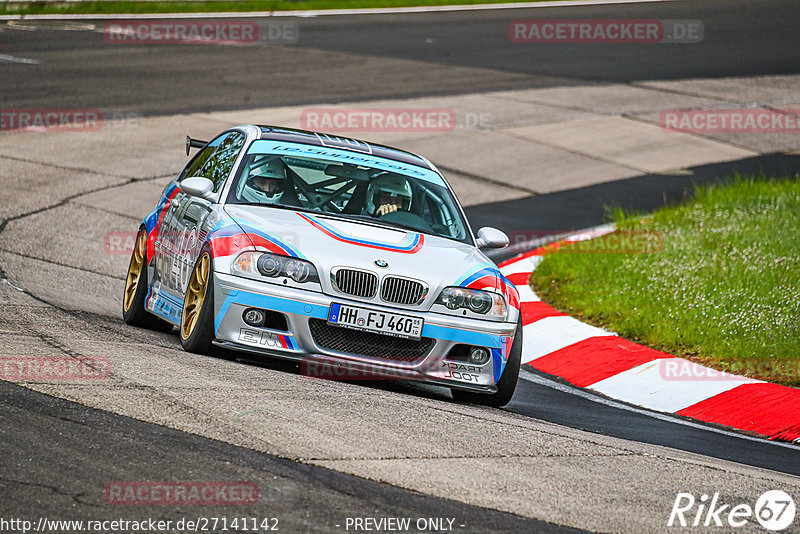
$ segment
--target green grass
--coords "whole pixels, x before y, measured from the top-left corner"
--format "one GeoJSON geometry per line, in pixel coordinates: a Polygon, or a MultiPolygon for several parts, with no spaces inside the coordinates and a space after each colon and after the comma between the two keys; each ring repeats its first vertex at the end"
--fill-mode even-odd
{"type": "Polygon", "coordinates": [[[532,286],[547,303],[590,323],[608,328],[626,338],[725,371],[800,387],[800,177],[775,180],[735,177],[729,184],[697,189],[694,197],[684,205],[662,209],[646,219],[617,211],[613,216],[621,232],[655,232],[664,247],[639,254],[586,253],[609,248],[600,242],[582,244],[583,250],[568,249],[547,255],[532,276],[532,286]]]}
{"type": "Polygon", "coordinates": [[[240,12],[335,9],[403,7],[518,2],[531,0],[250,0],[171,2],[142,2],[109,0],[96,2],[13,2],[0,4],[0,15],[63,14],[132,14],[155,13],[240,12]]]}

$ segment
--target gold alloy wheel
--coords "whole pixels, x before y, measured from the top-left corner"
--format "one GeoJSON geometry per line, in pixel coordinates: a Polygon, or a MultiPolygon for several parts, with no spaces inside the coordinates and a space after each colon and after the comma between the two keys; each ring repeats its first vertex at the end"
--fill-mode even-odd
{"type": "Polygon", "coordinates": [[[125,290],[123,306],[126,312],[129,310],[133,302],[136,291],[138,287],[144,265],[144,261],[146,245],[146,235],[144,231],[139,231],[132,255],[127,276],[125,290]]]}
{"type": "Polygon", "coordinates": [[[193,271],[187,289],[182,313],[181,328],[181,333],[182,339],[186,340],[192,335],[202,309],[208,283],[210,268],[210,257],[208,253],[204,253],[200,258],[193,271]]]}

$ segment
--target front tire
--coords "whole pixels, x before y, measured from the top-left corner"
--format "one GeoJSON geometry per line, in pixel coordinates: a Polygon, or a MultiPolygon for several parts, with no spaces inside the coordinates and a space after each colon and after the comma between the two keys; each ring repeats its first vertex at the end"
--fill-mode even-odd
{"type": "Polygon", "coordinates": [[[180,333],[181,344],[186,351],[195,353],[206,354],[210,352],[214,338],[213,312],[214,308],[213,295],[213,272],[211,256],[209,250],[204,250],[199,256],[192,273],[186,292],[181,316],[180,333]]]}
{"type": "Polygon", "coordinates": [[[163,332],[172,331],[173,325],[149,313],[145,308],[145,301],[148,289],[147,266],[145,261],[146,257],[146,247],[147,237],[144,229],[140,229],[137,235],[128,270],[123,298],[123,319],[129,325],[151,329],[163,332]]]}
{"type": "Polygon", "coordinates": [[[481,405],[498,408],[504,406],[510,402],[515,390],[519,374],[521,363],[522,341],[523,330],[520,317],[506,365],[500,379],[497,384],[497,392],[490,394],[483,394],[451,388],[452,396],[457,402],[481,405]]]}

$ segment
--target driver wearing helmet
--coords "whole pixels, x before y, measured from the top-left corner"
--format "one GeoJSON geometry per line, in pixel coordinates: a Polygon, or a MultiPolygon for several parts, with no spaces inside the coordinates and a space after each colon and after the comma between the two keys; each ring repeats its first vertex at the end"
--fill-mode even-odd
{"type": "Polygon", "coordinates": [[[274,204],[279,202],[284,191],[287,177],[285,168],[279,159],[272,159],[266,163],[250,170],[250,175],[246,182],[247,186],[243,192],[243,196],[249,201],[254,202],[266,202],[274,204]]]}
{"type": "Polygon", "coordinates": [[[376,177],[370,184],[367,197],[368,201],[368,211],[373,216],[378,217],[401,210],[407,211],[410,207],[412,196],[411,188],[407,180],[401,176],[393,175],[376,177]]]}

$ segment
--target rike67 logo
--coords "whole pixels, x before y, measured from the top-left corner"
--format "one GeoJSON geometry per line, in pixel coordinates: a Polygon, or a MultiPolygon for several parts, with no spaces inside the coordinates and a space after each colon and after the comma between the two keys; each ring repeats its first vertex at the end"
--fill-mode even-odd
{"type": "Polygon", "coordinates": [[[764,528],[770,531],[783,531],[795,522],[796,506],[791,496],[782,490],[770,490],[761,495],[756,501],[754,507],[746,503],[733,504],[721,502],[719,491],[710,496],[704,493],[698,500],[692,493],[678,493],[667,523],[668,527],[724,527],[728,529],[745,527],[753,518],[764,528]]]}

